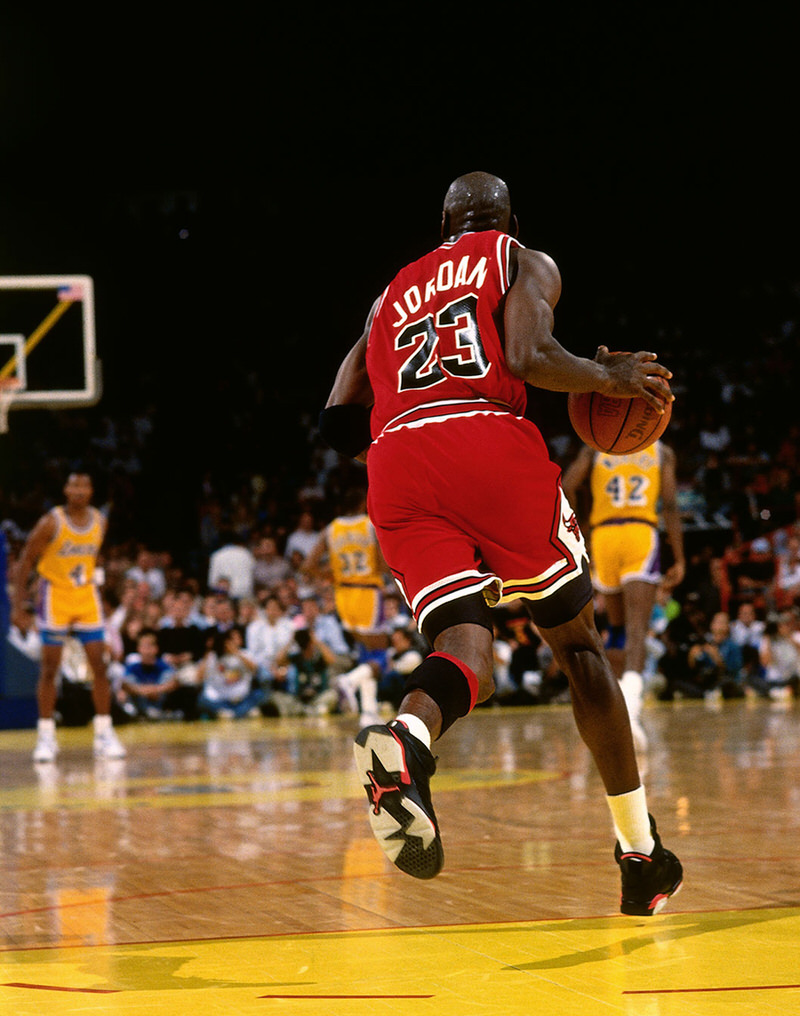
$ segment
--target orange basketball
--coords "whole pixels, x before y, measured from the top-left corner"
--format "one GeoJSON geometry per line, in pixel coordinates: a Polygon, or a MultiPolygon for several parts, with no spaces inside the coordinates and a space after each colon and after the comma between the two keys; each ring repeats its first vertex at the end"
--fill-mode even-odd
{"type": "Polygon", "coordinates": [[[672,402],[666,402],[665,412],[661,415],[646,401],[640,397],[628,398],[611,397],[596,392],[568,393],[568,412],[572,426],[583,442],[598,451],[611,454],[620,455],[641,451],[654,443],[664,432],[671,418],[672,402]]]}

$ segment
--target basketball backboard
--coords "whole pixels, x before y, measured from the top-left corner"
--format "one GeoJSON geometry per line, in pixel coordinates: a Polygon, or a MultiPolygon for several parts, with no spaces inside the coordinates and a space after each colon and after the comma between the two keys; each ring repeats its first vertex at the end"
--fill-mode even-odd
{"type": "Polygon", "coordinates": [[[95,405],[101,394],[100,366],[96,354],[93,280],[87,275],[43,275],[39,276],[0,276],[0,403],[0,432],[7,428],[7,413],[9,409],[66,408],[95,405]]]}

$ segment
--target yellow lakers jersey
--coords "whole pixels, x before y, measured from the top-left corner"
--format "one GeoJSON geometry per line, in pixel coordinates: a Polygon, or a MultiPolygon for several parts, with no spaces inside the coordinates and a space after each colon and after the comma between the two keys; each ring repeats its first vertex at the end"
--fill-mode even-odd
{"type": "Polygon", "coordinates": [[[596,452],[593,462],[590,481],[592,504],[589,521],[591,527],[610,522],[627,521],[643,521],[657,526],[661,472],[661,446],[659,441],[640,452],[625,455],[608,455],[596,452]]]}
{"type": "Polygon", "coordinates": [[[93,583],[97,558],[105,533],[105,521],[101,512],[95,508],[91,508],[91,519],[85,528],[77,528],[69,520],[62,506],[51,510],[56,519],[57,527],[55,535],[38,560],[37,570],[40,575],[55,586],[70,589],[80,588],[93,583]]]}
{"type": "Polygon", "coordinates": [[[377,550],[377,542],[372,524],[367,514],[337,518],[330,524],[328,535],[328,548],[330,565],[335,585],[359,585],[382,586],[383,580],[377,550]]]}

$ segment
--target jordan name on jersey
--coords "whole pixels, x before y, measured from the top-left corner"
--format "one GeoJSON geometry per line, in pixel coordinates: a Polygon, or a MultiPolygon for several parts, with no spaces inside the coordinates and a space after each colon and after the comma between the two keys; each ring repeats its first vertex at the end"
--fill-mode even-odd
{"type": "Polygon", "coordinates": [[[401,327],[410,317],[419,313],[424,304],[428,303],[441,293],[464,286],[481,289],[486,281],[487,273],[487,258],[483,255],[473,266],[469,255],[465,255],[460,260],[457,268],[453,260],[445,260],[438,267],[436,274],[428,280],[422,288],[415,284],[409,287],[402,296],[403,304],[398,300],[393,300],[392,305],[398,316],[392,323],[393,328],[401,327]]]}

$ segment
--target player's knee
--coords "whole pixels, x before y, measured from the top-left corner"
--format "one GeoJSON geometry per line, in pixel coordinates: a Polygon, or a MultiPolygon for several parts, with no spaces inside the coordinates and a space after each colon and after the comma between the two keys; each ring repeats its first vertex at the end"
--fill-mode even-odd
{"type": "Polygon", "coordinates": [[[487,652],[478,654],[472,661],[472,668],[478,683],[477,702],[480,703],[488,700],[495,691],[494,670],[494,661],[491,649],[487,652]]]}
{"type": "Polygon", "coordinates": [[[549,644],[558,665],[572,680],[579,681],[590,678],[602,671],[609,670],[603,644],[594,622],[593,608],[589,604],[580,614],[571,621],[558,627],[542,631],[543,636],[549,644]]]}

